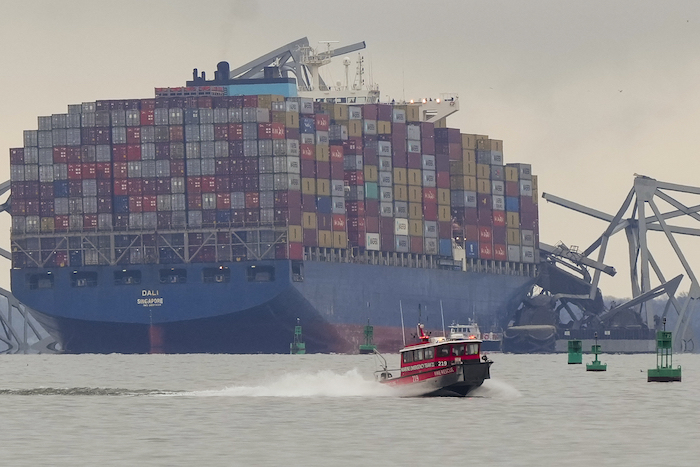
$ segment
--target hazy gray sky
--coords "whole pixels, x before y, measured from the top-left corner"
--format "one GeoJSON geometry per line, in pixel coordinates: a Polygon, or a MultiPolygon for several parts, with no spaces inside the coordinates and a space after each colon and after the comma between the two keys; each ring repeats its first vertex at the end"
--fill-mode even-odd
{"type": "MultiPolygon", "coordinates": [[[[505,162],[527,162],[540,177],[540,192],[546,191],[614,214],[631,186],[634,172],[675,183],[700,185],[696,167],[700,143],[700,3],[696,1],[415,1],[411,0],[293,1],[201,0],[197,1],[3,0],[0,4],[0,97],[0,150],[4,154],[0,168],[2,180],[9,179],[9,148],[22,145],[22,130],[37,128],[36,116],[65,113],[68,104],[105,99],[152,97],[155,86],[180,86],[190,77],[194,66],[213,75],[216,62],[227,59],[234,67],[305,35],[313,45],[322,40],[337,40],[343,45],[365,40],[368,46],[364,55],[384,98],[436,96],[443,91],[460,93],[461,112],[447,120],[450,126],[504,140],[505,162]]],[[[585,246],[604,230],[604,225],[552,205],[540,204],[541,241],[585,246]]],[[[622,238],[612,243],[608,262],[620,271],[616,279],[603,282],[604,294],[629,295],[626,244],[622,238]]],[[[660,237],[652,237],[651,244],[662,258],[665,251],[660,237]]],[[[676,263],[665,260],[670,278],[681,270],[676,263]]],[[[700,253],[690,258],[700,274],[700,253]]],[[[9,233],[8,215],[0,226],[9,233]]],[[[332,81],[343,78],[339,68],[332,81]]]]}

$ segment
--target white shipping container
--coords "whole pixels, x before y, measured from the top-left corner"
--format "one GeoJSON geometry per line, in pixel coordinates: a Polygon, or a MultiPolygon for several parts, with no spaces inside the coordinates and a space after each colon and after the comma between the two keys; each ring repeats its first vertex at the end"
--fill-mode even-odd
{"type": "Polygon", "coordinates": [[[534,263],[534,248],[531,246],[522,246],[521,249],[521,259],[523,263],[534,263]]]}
{"type": "Polygon", "coordinates": [[[379,251],[381,247],[380,242],[380,235],[377,233],[366,233],[366,242],[365,246],[366,250],[373,251],[379,251]]]}
{"type": "Polygon", "coordinates": [[[38,181],[38,168],[39,166],[35,164],[25,164],[24,169],[25,173],[24,175],[25,181],[38,181]]]}
{"type": "Polygon", "coordinates": [[[316,144],[319,145],[328,145],[329,143],[329,132],[327,131],[316,131],[316,144]]]}
{"type": "Polygon", "coordinates": [[[156,177],[156,165],[154,160],[145,160],[141,162],[141,169],[142,177],[147,178],[152,178],[156,177]]]}
{"type": "Polygon", "coordinates": [[[408,235],[409,233],[408,219],[404,218],[395,218],[395,227],[394,234],[397,235],[408,235]]]}
{"type": "Polygon", "coordinates": [[[91,112],[95,112],[96,108],[96,103],[94,102],[83,102],[81,105],[81,111],[82,113],[91,112]]]}
{"type": "Polygon", "coordinates": [[[379,170],[382,171],[391,171],[392,169],[392,158],[390,157],[379,157],[378,162],[379,160],[379,170]]]}
{"type": "MultiPolygon", "coordinates": [[[[185,155],[187,159],[196,159],[201,158],[200,142],[189,142],[185,144],[185,155]]],[[[143,144],[142,146],[142,157],[143,155],[143,144]]]]}
{"type": "Polygon", "coordinates": [[[398,109],[394,108],[392,114],[392,122],[397,123],[405,123],[406,121],[406,111],[403,109],[398,109]]]}
{"type": "Polygon", "coordinates": [[[201,159],[201,172],[202,176],[211,176],[215,175],[216,161],[215,159],[201,159]]]}
{"type": "Polygon", "coordinates": [[[393,188],[391,187],[380,187],[379,190],[379,196],[380,202],[392,203],[393,199],[393,188]]]}
{"type": "Polygon", "coordinates": [[[53,129],[52,132],[52,140],[54,146],[67,146],[67,129],[53,129]]]}
{"type": "Polygon", "coordinates": [[[242,117],[242,108],[229,108],[228,110],[229,118],[229,122],[232,123],[241,123],[243,122],[242,117]]]}
{"type": "Polygon", "coordinates": [[[175,177],[171,178],[171,193],[176,194],[184,194],[185,192],[185,178],[183,177],[175,177]]]}
{"type": "Polygon", "coordinates": [[[358,120],[362,119],[362,112],[361,107],[354,106],[350,106],[349,108],[348,106],[348,115],[350,120],[358,120]]]}
{"type": "Polygon", "coordinates": [[[200,129],[199,125],[185,125],[185,141],[190,142],[196,142],[200,141],[200,134],[199,129],[200,129]]]}
{"type": "MultiPolygon", "coordinates": [[[[186,162],[186,172],[187,176],[201,176],[201,159],[187,159],[186,162]]],[[[160,163],[167,162],[168,168],[168,172],[167,177],[169,174],[169,161],[160,161],[159,159],[159,169],[162,164],[160,163]]],[[[160,178],[167,175],[162,175],[162,172],[158,172],[161,173],[160,178]]]]}
{"type": "Polygon", "coordinates": [[[437,255],[439,251],[438,240],[436,237],[425,237],[424,240],[424,253],[430,255],[437,255]]]}
{"type": "Polygon", "coordinates": [[[141,173],[141,161],[129,161],[131,162],[127,162],[127,177],[130,178],[141,178],[142,174],[141,173]]]}
{"type": "Polygon", "coordinates": [[[126,126],[126,115],[125,110],[116,109],[111,111],[111,127],[121,127],[126,126]]]}
{"type": "Polygon", "coordinates": [[[300,110],[299,102],[288,100],[285,103],[285,108],[286,112],[293,112],[298,113],[300,110]]]}
{"type": "Polygon", "coordinates": [[[378,186],[381,187],[392,187],[393,185],[393,176],[392,172],[386,171],[381,171],[379,172],[378,173],[378,186]]]}
{"type": "MultiPolygon", "coordinates": [[[[200,143],[200,153],[202,159],[212,159],[216,157],[216,147],[214,141],[204,141],[200,143]]],[[[255,140],[251,144],[255,145],[255,140]]]]}
{"type": "Polygon", "coordinates": [[[265,108],[256,108],[256,121],[259,123],[269,123],[270,121],[270,110],[265,108]]]}
{"type": "Polygon", "coordinates": [[[48,116],[40,116],[37,118],[38,122],[38,130],[41,131],[51,131],[52,129],[52,117],[48,116]]]}
{"type": "Polygon", "coordinates": [[[36,147],[26,147],[24,150],[24,163],[27,164],[38,164],[38,159],[39,149],[36,147]]]}
{"type": "Polygon", "coordinates": [[[423,222],[424,230],[424,237],[429,238],[437,238],[438,236],[438,229],[437,222],[435,221],[425,221],[423,222]]]}
{"type": "Polygon", "coordinates": [[[228,109],[224,108],[217,108],[215,109],[214,110],[214,123],[216,124],[220,124],[229,123],[229,116],[228,109]]]}
{"type": "Polygon", "coordinates": [[[345,184],[344,180],[331,180],[331,196],[336,197],[344,197],[345,195],[345,184]]]}
{"type": "Polygon", "coordinates": [[[521,255],[520,246],[516,245],[508,245],[507,248],[507,260],[510,262],[520,262],[521,260],[521,255]]]}
{"type": "Polygon", "coordinates": [[[385,141],[381,141],[377,142],[377,153],[379,157],[385,157],[390,159],[392,155],[392,151],[391,142],[385,141]]]}
{"type": "Polygon", "coordinates": [[[18,216],[12,215],[12,232],[10,233],[19,234],[24,233],[26,229],[26,216],[18,216]]]}
{"type": "Polygon", "coordinates": [[[186,211],[186,198],[185,194],[171,194],[171,206],[173,212],[178,211],[186,211]]]}
{"type": "Polygon", "coordinates": [[[245,193],[243,192],[232,192],[231,195],[231,209],[245,209],[245,193]]]}
{"type": "Polygon", "coordinates": [[[243,122],[246,123],[257,123],[257,110],[256,108],[248,107],[244,107],[242,110],[242,114],[243,122]]]}
{"type": "Polygon", "coordinates": [[[383,217],[393,217],[394,214],[393,203],[389,202],[380,202],[380,216],[383,217]]]}
{"type": "Polygon", "coordinates": [[[68,178],[67,164],[54,164],[54,180],[67,180],[68,178]]]}
{"type": "Polygon", "coordinates": [[[520,196],[527,197],[531,197],[532,195],[532,180],[520,180],[519,185],[520,183],[520,196]]]}
{"type": "Polygon", "coordinates": [[[259,174],[259,191],[270,191],[274,190],[274,174],[259,174]]]}
{"type": "Polygon", "coordinates": [[[422,169],[425,170],[429,170],[434,171],[436,170],[435,157],[434,155],[422,155],[421,159],[422,161],[422,169]]]}
{"type": "Polygon", "coordinates": [[[82,193],[83,197],[97,197],[97,179],[87,179],[82,181],[82,193]]]}
{"type": "Polygon", "coordinates": [[[143,228],[147,230],[152,230],[157,228],[157,212],[142,212],[143,222],[143,228]]]}
{"type": "Polygon", "coordinates": [[[416,153],[420,154],[421,152],[421,142],[416,140],[408,140],[407,143],[407,148],[408,152],[412,153],[416,153]]]}
{"type": "Polygon", "coordinates": [[[69,104],[69,112],[67,122],[67,128],[72,129],[79,129],[81,125],[81,117],[80,112],[75,112],[71,113],[70,108],[71,110],[71,106],[69,104]]]}
{"type": "Polygon", "coordinates": [[[53,163],[53,150],[50,148],[42,148],[40,149],[39,150],[39,164],[40,166],[45,165],[52,165],[53,163]]]}
{"type": "Polygon", "coordinates": [[[88,113],[82,113],[81,116],[81,127],[86,128],[95,127],[96,125],[96,115],[93,111],[88,113]]]}
{"type": "Polygon", "coordinates": [[[492,181],[491,184],[491,192],[494,196],[495,195],[505,196],[505,185],[503,181],[492,181]]]}
{"type": "Polygon", "coordinates": [[[83,200],[83,214],[97,214],[97,198],[93,196],[85,197],[84,195],[83,200]]]}
{"type": "MultiPolygon", "coordinates": [[[[155,163],[156,173],[156,177],[161,178],[165,178],[170,177],[170,160],[156,160],[155,163]]],[[[186,163],[187,164],[193,160],[188,159],[186,163]]],[[[197,161],[197,159],[194,160],[197,161]]],[[[201,167],[200,170],[201,173],[201,167]]]]}
{"type": "MultiPolygon", "coordinates": [[[[259,205],[261,209],[265,209],[274,208],[274,191],[265,191],[269,189],[267,188],[263,189],[261,185],[259,196],[259,205]]],[[[272,186],[273,184],[273,178],[270,174],[269,177],[270,181],[269,185],[272,186]]]]}
{"type": "Polygon", "coordinates": [[[262,174],[272,174],[274,171],[274,157],[260,157],[258,161],[258,172],[262,174]]]}
{"type": "Polygon", "coordinates": [[[527,230],[523,229],[521,232],[521,245],[524,246],[534,246],[535,242],[534,230],[527,230]]]}
{"type": "Polygon", "coordinates": [[[303,114],[313,114],[314,112],[313,99],[309,98],[300,98],[299,101],[299,112],[303,114]]]}
{"type": "MultiPolygon", "coordinates": [[[[229,158],[229,145],[228,141],[215,141],[214,148],[215,158],[229,158]]],[[[219,110],[221,109],[216,109],[219,110]]]]}
{"type": "Polygon", "coordinates": [[[21,182],[25,181],[25,165],[11,165],[11,179],[10,177],[11,182],[21,182]]]}
{"type": "Polygon", "coordinates": [[[422,185],[425,187],[436,187],[436,172],[433,170],[423,170],[422,173],[423,177],[423,181],[422,185]]]}
{"type": "Polygon", "coordinates": [[[160,126],[164,126],[169,124],[169,109],[165,108],[155,108],[154,111],[154,124],[160,126]]]}
{"type": "MultiPolygon", "coordinates": [[[[75,198],[69,198],[68,201],[69,214],[82,214],[83,212],[83,202],[82,198],[77,197],[75,198]]],[[[54,205],[54,209],[55,211],[55,207],[54,205]]]]}
{"type": "Polygon", "coordinates": [[[207,210],[216,209],[216,194],[214,193],[203,193],[202,196],[202,208],[203,210],[207,210]]]}
{"type": "Polygon", "coordinates": [[[409,237],[406,235],[398,235],[396,236],[395,237],[395,247],[397,252],[408,252],[410,247],[409,241],[409,237]]]}
{"type": "MultiPolygon", "coordinates": [[[[26,233],[38,233],[40,228],[40,216],[26,216],[26,233]]],[[[82,229],[82,215],[81,220],[80,226],[82,229]]]]}
{"type": "Polygon", "coordinates": [[[38,131],[38,147],[43,148],[49,148],[53,146],[52,131],[38,131]]]}
{"type": "Polygon", "coordinates": [[[30,147],[34,147],[38,146],[38,130],[24,130],[23,134],[24,148],[30,147]]]}
{"type": "Polygon", "coordinates": [[[287,172],[291,174],[300,174],[300,158],[298,157],[288,156],[290,157],[286,157],[287,163],[287,172]]]}
{"type": "Polygon", "coordinates": [[[69,198],[54,198],[54,211],[55,215],[69,215],[69,198]]]}
{"type": "Polygon", "coordinates": [[[51,121],[52,129],[63,129],[67,128],[67,115],[65,114],[53,114],[51,117],[51,121]]]}
{"type": "Polygon", "coordinates": [[[299,141],[295,139],[287,139],[287,144],[286,151],[287,155],[292,156],[296,156],[297,158],[300,154],[299,141]]]}
{"type": "Polygon", "coordinates": [[[213,118],[213,109],[204,108],[200,108],[202,109],[199,109],[199,121],[200,125],[208,124],[212,124],[214,123],[213,118]]]}
{"type": "Polygon", "coordinates": [[[126,125],[131,127],[136,126],[140,126],[140,111],[137,109],[130,109],[126,110],[126,125]]]}
{"type": "Polygon", "coordinates": [[[203,141],[214,141],[214,128],[213,124],[201,124],[199,128],[200,130],[200,140],[203,141]]]}
{"type": "Polygon", "coordinates": [[[315,134],[307,133],[302,133],[301,132],[300,137],[301,144],[307,144],[311,145],[315,144],[315,134]]]}
{"type": "Polygon", "coordinates": [[[335,214],[346,214],[345,198],[343,197],[332,197],[332,213],[335,214]]]}
{"type": "Polygon", "coordinates": [[[503,166],[503,156],[502,152],[498,151],[493,151],[492,149],[491,154],[491,164],[494,165],[503,166]]]}
{"type": "MultiPolygon", "coordinates": [[[[186,211],[183,210],[179,211],[173,211],[171,215],[172,216],[171,221],[172,226],[176,228],[185,228],[187,225],[187,220],[188,216],[186,211]]],[[[200,213],[200,224],[201,222],[201,211],[200,213]]]]}
{"type": "Polygon", "coordinates": [[[261,156],[272,156],[273,154],[273,147],[272,140],[270,139],[265,139],[263,140],[258,140],[258,155],[261,156]]]}
{"type": "Polygon", "coordinates": [[[157,211],[171,211],[172,209],[172,205],[171,198],[172,200],[172,195],[166,194],[168,195],[157,195],[157,211]]]}
{"type": "Polygon", "coordinates": [[[102,213],[98,215],[98,229],[101,230],[111,230],[112,228],[112,214],[102,213]]]}
{"type": "Polygon", "coordinates": [[[492,198],[492,209],[498,211],[505,211],[505,197],[500,195],[493,195],[492,198]]]}
{"type": "Polygon", "coordinates": [[[66,130],[66,146],[81,146],[81,130],[78,128],[71,128],[66,130]]]}
{"type": "Polygon", "coordinates": [[[407,125],[407,140],[420,141],[421,137],[420,126],[418,125],[407,125]]]}
{"type": "Polygon", "coordinates": [[[130,213],[129,216],[129,229],[139,229],[143,228],[143,218],[142,213],[130,213]]]}
{"type": "Polygon", "coordinates": [[[364,120],[363,127],[363,131],[365,135],[376,135],[377,133],[377,121],[375,120],[364,120]]]}
{"type": "Polygon", "coordinates": [[[142,143],[154,143],[155,141],[155,127],[153,126],[142,126],[141,129],[141,138],[140,138],[142,143]]]}

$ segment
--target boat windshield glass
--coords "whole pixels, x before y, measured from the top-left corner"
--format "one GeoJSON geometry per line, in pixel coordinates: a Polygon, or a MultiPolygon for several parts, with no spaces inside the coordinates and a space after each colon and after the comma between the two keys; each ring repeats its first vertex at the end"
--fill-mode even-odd
{"type": "Polygon", "coordinates": [[[471,343],[467,345],[467,354],[470,355],[475,355],[479,353],[479,344],[477,343],[471,343]]]}
{"type": "Polygon", "coordinates": [[[403,362],[405,363],[409,363],[413,362],[413,352],[411,351],[407,351],[403,353],[403,362]]]}
{"type": "Polygon", "coordinates": [[[450,348],[449,345],[444,345],[439,347],[438,348],[438,357],[448,357],[450,352],[450,348]]]}
{"type": "Polygon", "coordinates": [[[461,356],[465,354],[465,344],[455,344],[453,345],[452,346],[452,352],[453,356],[461,356]]]}
{"type": "Polygon", "coordinates": [[[434,348],[432,347],[425,349],[425,358],[426,360],[430,360],[434,358],[434,348]]]}
{"type": "Polygon", "coordinates": [[[418,349],[414,351],[414,360],[416,361],[420,361],[424,359],[424,350],[422,349],[418,349]]]}

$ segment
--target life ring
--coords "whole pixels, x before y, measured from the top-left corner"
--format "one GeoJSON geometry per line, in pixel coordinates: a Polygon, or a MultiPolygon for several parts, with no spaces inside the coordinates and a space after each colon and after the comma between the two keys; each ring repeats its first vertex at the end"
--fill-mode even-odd
{"type": "Polygon", "coordinates": [[[489,340],[489,334],[486,333],[482,335],[482,340],[489,340]]]}

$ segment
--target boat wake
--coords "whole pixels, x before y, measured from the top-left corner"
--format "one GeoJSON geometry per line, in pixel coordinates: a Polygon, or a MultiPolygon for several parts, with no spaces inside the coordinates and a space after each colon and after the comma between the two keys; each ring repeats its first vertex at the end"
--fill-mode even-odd
{"type": "Polygon", "coordinates": [[[95,387],[96,388],[86,387],[62,388],[40,387],[42,388],[18,389],[0,389],[0,396],[9,396],[13,395],[22,396],[132,396],[155,395],[168,394],[173,392],[168,391],[145,389],[105,388],[95,387]]]}
{"type": "Polygon", "coordinates": [[[471,397],[479,397],[506,400],[521,398],[521,393],[516,388],[503,381],[495,379],[489,379],[484,381],[483,385],[473,391],[468,395],[471,397]]]}
{"type": "Polygon", "coordinates": [[[209,390],[179,393],[170,395],[183,396],[210,397],[301,397],[393,397],[400,396],[394,389],[365,378],[356,370],[351,370],[345,373],[335,373],[326,369],[315,373],[288,373],[278,379],[265,384],[254,386],[232,386],[217,390],[209,390]]]}

